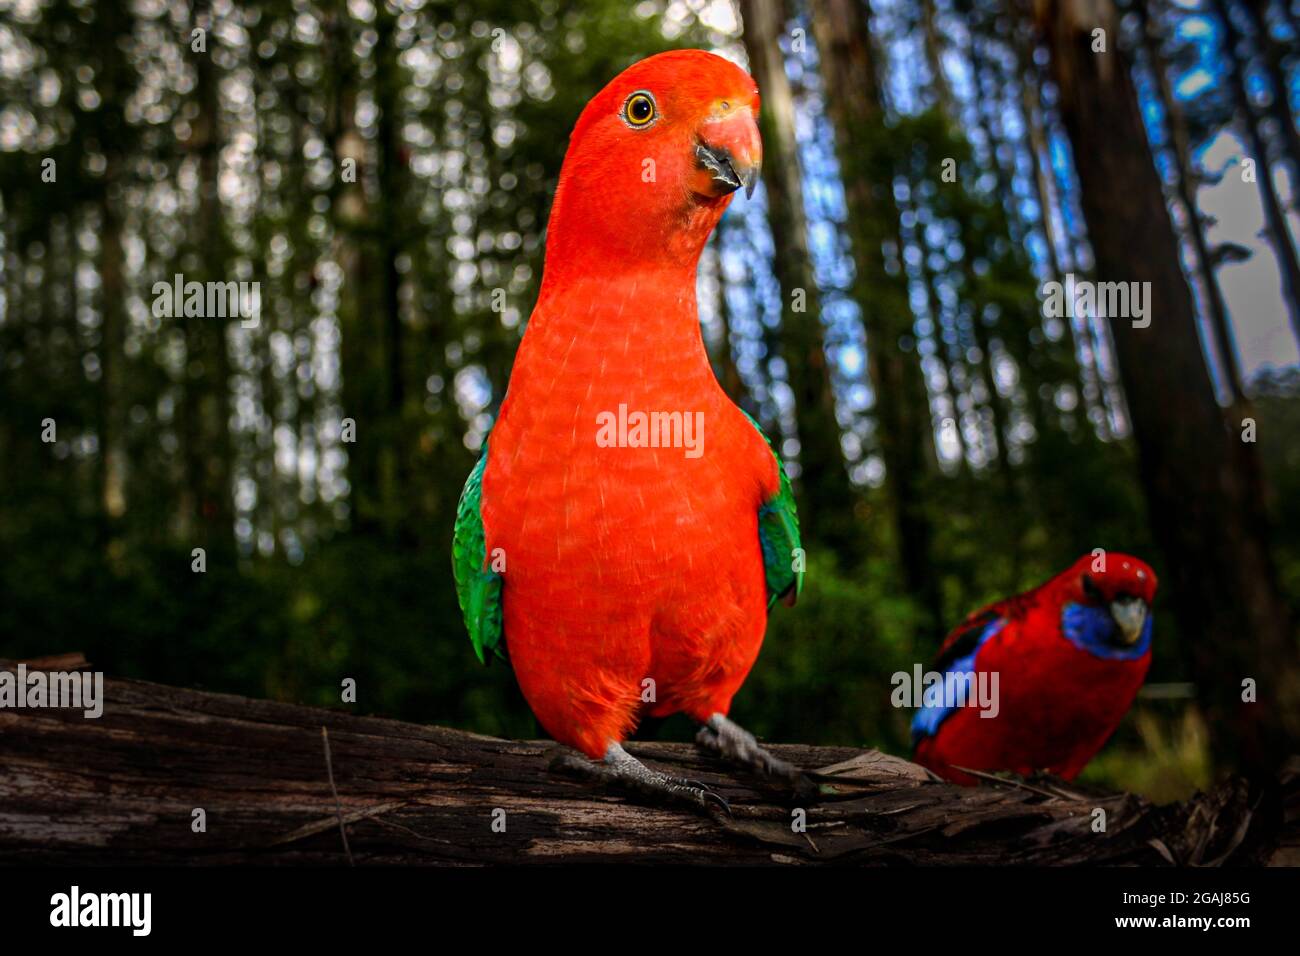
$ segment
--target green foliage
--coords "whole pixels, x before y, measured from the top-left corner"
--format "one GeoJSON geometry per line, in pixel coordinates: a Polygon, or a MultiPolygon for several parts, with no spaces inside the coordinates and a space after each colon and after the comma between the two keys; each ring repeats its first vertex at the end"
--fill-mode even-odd
{"type": "Polygon", "coordinates": [[[1081,776],[1082,781],[1140,793],[1158,804],[1189,799],[1197,790],[1204,790],[1213,784],[1207,728],[1199,710],[1193,706],[1158,708],[1150,704],[1138,703],[1104,750],[1090,763],[1081,776]]]}

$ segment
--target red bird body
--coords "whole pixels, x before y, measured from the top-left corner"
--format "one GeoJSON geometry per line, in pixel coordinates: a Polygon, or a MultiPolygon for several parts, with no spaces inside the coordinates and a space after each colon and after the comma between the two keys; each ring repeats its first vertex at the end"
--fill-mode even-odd
{"type": "Polygon", "coordinates": [[[715,712],[724,713],[758,654],[766,624],[767,602],[757,523],[758,510],[778,489],[775,460],[761,436],[718,386],[700,341],[693,289],[634,273],[618,281],[585,281],[539,303],[513,371],[510,389],[491,439],[483,493],[483,515],[489,550],[502,547],[507,557],[503,606],[510,659],[525,697],[548,733],[594,758],[603,755],[609,742],[625,739],[637,722],[646,688],[653,686],[652,715],[684,711],[702,722],[715,712]],[[622,404],[633,410],[703,412],[705,455],[689,459],[682,448],[599,447],[594,440],[597,416],[622,404]]]}
{"type": "MultiPolygon", "coordinates": [[[[541,723],[555,738],[628,774],[646,776],[618,746],[644,714],[684,713],[718,728],[713,736],[739,754],[754,740],[721,719],[760,651],[770,598],[760,514],[784,489],[778,460],[757,427],[731,402],[715,379],[700,334],[695,292],[699,254],[736,188],[752,185],[761,150],[756,123],[758,96],[753,80],[733,64],[701,51],[679,51],[650,58],[626,70],[590,102],[573,130],[551,216],[542,289],[519,350],[505,400],[488,442],[481,484],[482,563],[500,553],[500,629],[522,692],[541,723]],[[640,414],[673,415],[695,427],[692,447],[626,447],[597,440],[601,417],[640,414]]],[[[462,605],[479,651],[482,633],[493,634],[493,602],[472,590],[488,578],[461,564],[462,605]]],[[[473,539],[475,478],[471,475],[458,524],[458,555],[479,553],[473,539]]]]}
{"type": "Polygon", "coordinates": [[[983,717],[978,707],[923,707],[913,725],[916,761],[956,782],[972,784],[978,779],[956,768],[1029,774],[1044,770],[1072,780],[1107,741],[1125,715],[1144,680],[1150,663],[1151,619],[1147,610],[1156,590],[1156,576],[1144,562],[1125,554],[1106,554],[1104,571],[1091,554],[1039,588],[980,610],[950,634],[938,654],[935,671],[998,674],[997,716],[983,717]]]}

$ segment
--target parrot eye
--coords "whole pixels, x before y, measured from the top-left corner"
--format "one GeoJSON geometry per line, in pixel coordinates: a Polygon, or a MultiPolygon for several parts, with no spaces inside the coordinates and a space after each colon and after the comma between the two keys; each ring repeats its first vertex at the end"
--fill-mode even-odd
{"type": "Polygon", "coordinates": [[[1099,588],[1089,575],[1084,575],[1082,581],[1082,585],[1084,593],[1089,599],[1099,603],[1104,603],[1104,598],[1099,588]]]}
{"type": "Polygon", "coordinates": [[[625,103],[623,110],[623,118],[628,125],[634,128],[644,128],[648,126],[655,120],[657,113],[656,104],[651,94],[645,91],[639,91],[632,94],[625,103]]]}

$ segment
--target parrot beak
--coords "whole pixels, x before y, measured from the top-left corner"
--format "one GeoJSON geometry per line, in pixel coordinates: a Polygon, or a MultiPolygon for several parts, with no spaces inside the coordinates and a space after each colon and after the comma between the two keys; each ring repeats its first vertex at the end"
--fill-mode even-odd
{"type": "Polygon", "coordinates": [[[700,127],[695,150],[696,168],[695,193],[713,198],[724,196],[743,188],[747,197],[751,197],[758,179],[762,158],[762,143],[752,110],[746,106],[707,121],[700,127]]]}
{"type": "Polygon", "coordinates": [[[1138,597],[1118,598],[1110,603],[1110,612],[1118,627],[1122,641],[1127,645],[1132,646],[1138,641],[1143,631],[1149,611],[1147,603],[1138,597]]]}

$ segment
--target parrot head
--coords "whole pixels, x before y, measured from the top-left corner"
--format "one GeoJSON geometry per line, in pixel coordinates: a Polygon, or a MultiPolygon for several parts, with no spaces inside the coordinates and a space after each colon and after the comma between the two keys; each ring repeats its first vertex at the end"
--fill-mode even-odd
{"type": "Polygon", "coordinates": [[[759,97],[754,79],[730,61],[704,51],[682,50],[659,54],[632,65],[613,80],[586,105],[571,135],[548,227],[546,272],[576,266],[588,274],[669,269],[695,269],[706,240],[737,190],[753,191],[761,164],[762,146],[757,124],[759,97]]]}
{"type": "Polygon", "coordinates": [[[1076,605],[1108,616],[1112,626],[1107,629],[1111,642],[1120,647],[1136,647],[1146,632],[1150,609],[1157,587],[1157,578],[1149,565],[1137,558],[1126,554],[1112,552],[1102,555],[1089,554],[1079,559],[1067,575],[1065,582],[1067,600],[1076,605]]]}

